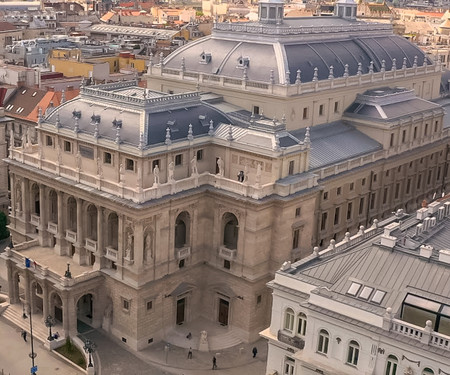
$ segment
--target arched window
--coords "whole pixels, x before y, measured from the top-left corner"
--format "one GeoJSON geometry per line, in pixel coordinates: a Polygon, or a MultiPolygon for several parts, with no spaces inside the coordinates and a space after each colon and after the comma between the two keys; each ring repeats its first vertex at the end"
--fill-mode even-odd
{"type": "Polygon", "coordinates": [[[434,371],[431,369],[427,367],[428,368],[425,368],[423,369],[421,374],[424,375],[434,375],[434,371]]]}
{"type": "Polygon", "coordinates": [[[223,245],[229,249],[233,250],[237,249],[238,237],[238,221],[235,215],[230,213],[226,213],[223,217],[223,245]]]}
{"type": "Polygon", "coordinates": [[[358,363],[359,353],[359,349],[360,351],[359,345],[356,341],[352,340],[349,344],[348,351],[347,360],[347,364],[354,365],[355,367],[358,363]]]}
{"type": "Polygon", "coordinates": [[[304,313],[299,313],[297,317],[297,334],[301,336],[305,336],[306,332],[307,317],[306,316],[304,313]]]}
{"type": "Polygon", "coordinates": [[[329,341],[329,333],[325,330],[320,330],[319,334],[318,345],[317,350],[319,353],[326,354],[328,353],[329,341]]]}
{"type": "Polygon", "coordinates": [[[389,355],[387,359],[385,375],[396,375],[397,373],[398,361],[397,357],[393,356],[394,355],[389,355]]]}
{"type": "Polygon", "coordinates": [[[184,211],[178,215],[175,224],[175,248],[181,248],[187,245],[189,241],[188,240],[189,236],[188,235],[189,228],[190,218],[188,213],[184,211]]]}
{"type": "Polygon", "coordinates": [[[294,327],[294,312],[292,309],[288,308],[285,313],[284,322],[284,329],[288,331],[292,332],[294,327]]]}

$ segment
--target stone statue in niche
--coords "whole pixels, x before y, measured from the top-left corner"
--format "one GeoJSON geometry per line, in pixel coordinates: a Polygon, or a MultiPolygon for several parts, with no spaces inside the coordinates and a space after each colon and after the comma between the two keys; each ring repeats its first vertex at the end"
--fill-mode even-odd
{"type": "Polygon", "coordinates": [[[154,184],[156,185],[160,183],[160,172],[158,164],[156,164],[153,170],[154,180],[154,184]]]}
{"type": "Polygon", "coordinates": [[[148,232],[145,237],[144,242],[144,255],[145,255],[144,259],[148,261],[148,260],[153,259],[154,254],[153,253],[153,242],[152,233],[150,232],[148,232]]]}
{"type": "Polygon", "coordinates": [[[103,170],[100,158],[97,158],[97,174],[99,178],[103,177],[103,170]]]}
{"type": "Polygon", "coordinates": [[[81,155],[79,150],[76,155],[76,166],[78,170],[81,169],[81,155]]]}
{"type": "Polygon", "coordinates": [[[224,176],[224,163],[221,157],[220,156],[217,160],[218,173],[220,176],[224,176]]]}
{"type": "Polygon", "coordinates": [[[207,331],[204,330],[200,332],[200,338],[198,350],[201,351],[206,352],[204,351],[209,351],[209,345],[208,340],[207,331]]]}
{"type": "Polygon", "coordinates": [[[256,182],[256,185],[260,185],[261,179],[262,167],[261,163],[258,163],[257,166],[255,182],[256,182]]]}
{"type": "Polygon", "coordinates": [[[26,146],[27,139],[26,138],[26,134],[24,131],[21,138],[22,145],[21,143],[22,148],[25,148],[26,146]]]}
{"type": "Polygon", "coordinates": [[[122,163],[120,163],[119,170],[119,182],[123,182],[124,180],[124,168],[122,163]]]}
{"type": "Polygon", "coordinates": [[[191,160],[191,175],[196,175],[198,174],[197,163],[197,159],[195,153],[193,157],[191,160]]]}
{"type": "Polygon", "coordinates": [[[125,249],[125,258],[129,260],[133,260],[133,233],[130,229],[127,234],[126,244],[125,249]]]}
{"type": "Polygon", "coordinates": [[[19,185],[16,190],[16,210],[19,212],[23,211],[22,210],[22,195],[21,188],[19,185]]]}
{"type": "Polygon", "coordinates": [[[168,181],[170,182],[174,181],[174,163],[172,160],[168,165],[168,181]]]}

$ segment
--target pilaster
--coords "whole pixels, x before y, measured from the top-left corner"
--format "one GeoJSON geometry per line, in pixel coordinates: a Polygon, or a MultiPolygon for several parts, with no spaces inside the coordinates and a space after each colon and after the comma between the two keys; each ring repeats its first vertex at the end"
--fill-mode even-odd
{"type": "Polygon", "coordinates": [[[58,228],[57,233],[55,236],[56,239],[55,252],[58,255],[64,255],[65,251],[64,246],[65,241],[63,218],[63,192],[59,191],[57,193],[57,221],[58,219],[57,228],[58,228]]]}
{"type": "Polygon", "coordinates": [[[75,253],[73,259],[76,263],[80,265],[85,263],[83,259],[85,256],[84,242],[83,223],[83,202],[81,198],[76,198],[77,210],[77,240],[75,244],[74,243],[75,249],[75,253]]]}

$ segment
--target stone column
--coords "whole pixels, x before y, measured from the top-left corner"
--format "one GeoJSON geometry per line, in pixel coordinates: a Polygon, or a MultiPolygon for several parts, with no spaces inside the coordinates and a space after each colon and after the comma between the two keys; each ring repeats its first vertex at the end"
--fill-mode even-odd
{"type": "Polygon", "coordinates": [[[138,269],[142,269],[143,264],[144,260],[144,240],[145,242],[144,235],[143,221],[138,221],[134,223],[134,263],[137,267],[138,269]]]}
{"type": "Polygon", "coordinates": [[[105,261],[103,257],[105,250],[104,240],[103,227],[104,229],[103,221],[104,213],[103,215],[104,209],[104,208],[100,206],[97,206],[97,250],[95,256],[95,262],[93,268],[93,269],[98,270],[100,269],[105,265],[101,263],[105,261]]]}
{"type": "Polygon", "coordinates": [[[117,266],[123,267],[123,262],[124,252],[123,245],[124,219],[124,215],[122,214],[118,214],[118,257],[117,266]]]}
{"type": "Polygon", "coordinates": [[[30,232],[30,197],[29,180],[24,178],[22,181],[22,203],[23,215],[25,234],[29,232],[30,232]]]}
{"type": "Polygon", "coordinates": [[[69,296],[67,291],[62,292],[63,312],[63,328],[65,333],[65,337],[68,337],[70,334],[70,311],[69,300],[69,296]]]}
{"type": "Polygon", "coordinates": [[[12,261],[8,259],[6,262],[7,266],[8,284],[8,293],[10,298],[10,302],[11,304],[15,304],[19,302],[18,290],[17,281],[17,277],[14,281],[13,276],[13,261],[12,261]]]}
{"type": "Polygon", "coordinates": [[[46,193],[46,189],[45,185],[40,184],[39,187],[39,194],[40,212],[40,216],[39,237],[39,242],[42,247],[48,245],[48,237],[47,233],[48,219],[48,209],[46,193]]]}
{"type": "MultiPolygon", "coordinates": [[[[16,216],[16,196],[15,198],[16,191],[15,193],[16,187],[16,178],[15,174],[11,173],[10,175],[11,187],[11,192],[10,190],[11,198],[11,216],[14,217],[16,216]]],[[[15,226],[15,222],[14,220],[14,224],[15,226]]]]}
{"type": "Polygon", "coordinates": [[[74,243],[75,249],[75,253],[73,259],[78,265],[85,264],[85,260],[82,258],[85,258],[84,240],[83,225],[83,202],[81,198],[76,198],[77,210],[77,240],[75,244],[74,243]]]}
{"type": "Polygon", "coordinates": [[[48,286],[44,279],[43,285],[42,283],[43,297],[43,314],[44,320],[49,314],[49,300],[48,286]]]}
{"type": "Polygon", "coordinates": [[[57,195],[57,221],[58,219],[57,228],[58,228],[57,233],[55,237],[56,239],[55,252],[59,255],[65,255],[65,251],[64,246],[65,242],[64,237],[65,239],[65,232],[64,234],[65,229],[63,221],[63,212],[64,214],[63,205],[63,192],[58,190],[57,195]]]}

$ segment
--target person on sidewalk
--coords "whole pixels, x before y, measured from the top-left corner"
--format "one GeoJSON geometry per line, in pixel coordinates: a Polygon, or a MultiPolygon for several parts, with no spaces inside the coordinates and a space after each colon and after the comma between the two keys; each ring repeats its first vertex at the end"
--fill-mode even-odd
{"type": "Polygon", "coordinates": [[[214,355],[212,362],[213,360],[213,363],[212,370],[216,370],[217,368],[216,358],[214,355]]]}
{"type": "Polygon", "coordinates": [[[22,330],[21,335],[24,341],[27,342],[27,332],[24,330],[22,330]]]}
{"type": "Polygon", "coordinates": [[[252,352],[253,354],[253,358],[255,358],[257,354],[258,351],[256,347],[253,347],[252,352]]]}
{"type": "Polygon", "coordinates": [[[192,359],[192,349],[190,346],[188,354],[187,359],[192,359]]]}

